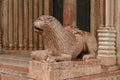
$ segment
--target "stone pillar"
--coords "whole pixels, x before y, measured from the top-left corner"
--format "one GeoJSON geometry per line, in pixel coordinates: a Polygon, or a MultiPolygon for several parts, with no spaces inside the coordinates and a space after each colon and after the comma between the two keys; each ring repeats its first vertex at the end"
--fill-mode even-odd
{"type": "Polygon", "coordinates": [[[111,27],[107,28],[108,27],[105,28],[104,26],[102,29],[101,27],[98,31],[97,29],[98,33],[98,54],[97,58],[101,60],[102,65],[107,66],[111,66],[116,65],[116,49],[115,45],[116,41],[116,30],[114,29],[109,28],[111,27]]]}
{"type": "Polygon", "coordinates": [[[120,4],[119,6],[120,0],[115,0],[115,16],[114,14],[115,18],[115,25],[117,32],[117,41],[116,45],[117,49],[117,64],[119,64],[120,66],[120,4]]]}
{"type": "MultiPolygon", "coordinates": [[[[105,8],[105,25],[104,22],[102,20],[104,20],[104,17],[103,19],[101,18],[101,25],[105,26],[103,27],[101,27],[97,30],[98,34],[98,54],[97,58],[100,59],[103,66],[110,66],[108,67],[113,66],[117,65],[116,64],[116,59],[117,61],[116,54],[116,32],[117,32],[115,28],[114,18],[115,20],[114,13],[114,0],[105,0],[104,8],[105,8]]],[[[100,16],[102,16],[104,11],[103,11],[104,9],[101,8],[100,10],[101,14],[100,16]]],[[[101,6],[103,6],[102,2],[100,5],[101,6]]]]}
{"type": "Polygon", "coordinates": [[[111,6],[110,8],[111,4],[110,6],[111,1],[109,0],[104,0],[106,1],[105,4],[105,9],[106,7],[105,12],[106,14],[105,15],[106,19],[105,17],[105,26],[109,26],[110,28],[110,24],[111,14],[111,9],[110,11],[111,6]]]}
{"type": "Polygon", "coordinates": [[[76,19],[77,21],[76,14],[77,14],[76,11],[77,0],[64,0],[64,4],[63,17],[64,15],[63,19],[64,17],[63,22],[64,26],[70,26],[68,25],[76,26],[76,21],[77,23],[76,19]]]}
{"type": "Polygon", "coordinates": [[[101,27],[105,26],[105,0],[100,0],[100,25],[101,27]]]}

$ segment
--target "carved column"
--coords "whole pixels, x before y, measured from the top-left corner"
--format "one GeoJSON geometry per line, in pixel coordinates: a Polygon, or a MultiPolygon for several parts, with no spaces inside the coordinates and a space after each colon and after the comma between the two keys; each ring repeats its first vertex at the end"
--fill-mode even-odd
{"type": "Polygon", "coordinates": [[[13,18],[14,22],[13,26],[14,24],[13,30],[14,28],[14,48],[17,49],[18,49],[18,45],[19,39],[18,40],[19,32],[18,34],[19,28],[19,24],[18,26],[19,22],[19,19],[18,21],[19,17],[19,4],[17,0],[13,0],[14,9],[13,7],[14,11],[13,13],[14,15],[14,20],[13,18]]]}
{"type": "Polygon", "coordinates": [[[105,26],[105,0],[100,0],[100,26],[103,27],[105,26]]]}
{"type": "MultiPolygon", "coordinates": [[[[37,13],[39,13],[38,9],[40,9],[38,7],[39,3],[38,5],[39,1],[38,0],[34,0],[34,20],[36,20],[38,18],[39,14],[37,13]]],[[[34,31],[34,49],[37,50],[38,49],[39,39],[39,34],[34,31]]]]}
{"type": "Polygon", "coordinates": [[[23,0],[19,0],[19,49],[22,50],[24,45],[23,43],[24,41],[23,42],[24,36],[23,38],[24,33],[23,35],[24,30],[23,32],[24,28],[23,30],[24,26],[22,25],[24,24],[24,20],[23,22],[24,18],[23,19],[24,15],[23,17],[24,13],[22,12],[24,12],[24,8],[23,5],[24,1],[23,0]]]}
{"type": "Polygon", "coordinates": [[[91,5],[90,7],[91,7],[91,10],[90,10],[90,26],[91,28],[90,28],[90,31],[92,34],[97,35],[97,32],[96,31],[98,27],[100,27],[99,25],[100,25],[100,20],[101,20],[101,18],[103,19],[102,16],[99,15],[102,13],[102,15],[106,13],[103,13],[105,11],[103,10],[104,9],[104,6],[101,5],[102,4],[104,5],[105,0],[90,0],[91,1],[91,4],[90,5],[91,5]],[[100,8],[102,8],[100,9],[100,8]],[[102,12],[101,11],[102,10],[102,12]],[[101,5],[101,6],[100,6],[101,5]],[[101,13],[100,13],[101,12],[101,13]]]}
{"type": "MultiPolygon", "coordinates": [[[[112,0],[105,0],[104,8],[105,8],[105,25],[103,21],[104,21],[104,18],[101,18],[101,25],[105,26],[106,27],[101,27],[97,30],[98,34],[98,56],[97,58],[101,60],[102,64],[102,65],[107,66],[112,66],[116,65],[116,29],[114,27],[114,12],[113,14],[114,6],[114,1],[112,0]]],[[[100,9],[100,13],[102,17],[104,11],[103,11],[104,9],[100,9]]],[[[104,0],[100,0],[103,1],[104,1],[104,0]]],[[[102,4],[101,5],[102,7],[102,4]]]]}
{"type": "MultiPolygon", "coordinates": [[[[44,11],[43,13],[43,8],[44,8],[42,4],[43,4],[44,0],[39,0],[39,16],[42,15],[43,15],[44,11]]],[[[43,49],[43,42],[42,35],[39,34],[39,49],[43,49]]]]}
{"type": "Polygon", "coordinates": [[[24,0],[24,44],[25,50],[28,49],[29,39],[29,31],[28,33],[29,27],[29,15],[28,17],[29,13],[29,0],[24,0]]]}
{"type": "Polygon", "coordinates": [[[105,0],[105,4],[106,2],[105,7],[105,11],[106,9],[105,14],[106,12],[105,17],[106,15],[105,22],[105,26],[109,27],[108,26],[110,27],[110,23],[111,15],[111,4],[110,6],[111,1],[109,0],[105,0]]]}
{"type": "Polygon", "coordinates": [[[111,0],[111,1],[110,5],[111,3],[110,7],[111,7],[110,13],[111,17],[110,20],[111,22],[110,23],[111,27],[115,27],[115,0],[111,0]]]}
{"type": "Polygon", "coordinates": [[[101,60],[102,65],[107,66],[117,65],[116,64],[116,54],[115,56],[116,52],[116,46],[115,48],[116,44],[115,46],[116,42],[116,30],[111,28],[110,29],[105,27],[101,28],[98,30],[98,57],[97,58],[101,60]]]}
{"type": "Polygon", "coordinates": [[[33,48],[33,30],[34,32],[33,28],[34,30],[33,25],[33,0],[29,0],[29,50],[32,50],[33,48]]]}
{"type": "Polygon", "coordinates": [[[76,12],[76,7],[77,3],[76,5],[77,1],[78,0],[64,0],[64,13],[63,17],[64,15],[63,19],[64,17],[63,22],[65,26],[69,26],[68,25],[76,26],[76,19],[77,21],[76,16],[77,13],[76,12]]]}
{"type": "Polygon", "coordinates": [[[115,4],[115,14],[114,12],[115,16],[114,14],[115,18],[115,25],[117,32],[117,44],[116,42],[117,46],[116,44],[117,50],[117,62],[120,66],[120,3],[119,5],[120,1],[120,0],[114,0],[115,4]]]}
{"type": "Polygon", "coordinates": [[[52,2],[52,0],[44,0],[44,13],[45,15],[49,15],[53,13],[50,10],[52,10],[52,5],[51,4],[53,4],[51,3],[52,2]],[[51,3],[51,4],[50,3],[51,3]]]}
{"type": "Polygon", "coordinates": [[[3,29],[4,27],[3,32],[3,45],[4,49],[8,49],[8,0],[3,0],[2,5],[3,10],[2,8],[2,15],[3,13],[2,18],[2,26],[4,26],[3,29]]]}
{"type": "Polygon", "coordinates": [[[13,39],[13,0],[9,0],[9,16],[8,27],[8,31],[9,35],[8,33],[9,37],[9,49],[13,49],[13,45],[14,47],[13,42],[14,44],[13,39]]]}

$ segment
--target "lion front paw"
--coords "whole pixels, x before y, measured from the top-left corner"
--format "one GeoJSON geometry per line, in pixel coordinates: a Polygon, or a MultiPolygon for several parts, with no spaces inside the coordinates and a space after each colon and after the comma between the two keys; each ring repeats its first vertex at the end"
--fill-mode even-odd
{"type": "Polygon", "coordinates": [[[85,61],[89,60],[90,59],[94,59],[96,57],[93,55],[84,55],[82,59],[85,61]]]}

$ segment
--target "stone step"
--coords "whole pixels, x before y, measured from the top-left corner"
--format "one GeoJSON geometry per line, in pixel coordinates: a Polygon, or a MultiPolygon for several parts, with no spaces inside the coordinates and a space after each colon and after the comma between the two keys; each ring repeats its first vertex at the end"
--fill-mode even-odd
{"type": "Polygon", "coordinates": [[[120,80],[120,70],[117,71],[107,72],[94,75],[85,76],[77,78],[69,79],[67,80],[120,80]]]}
{"type": "Polygon", "coordinates": [[[1,78],[0,76],[1,79],[0,80],[32,80],[34,79],[29,79],[28,75],[29,69],[29,64],[30,56],[27,54],[0,54],[0,74],[1,78]]]}
{"type": "MultiPolygon", "coordinates": [[[[1,74],[0,75],[0,80],[36,80],[29,77],[27,76],[29,75],[23,74],[25,75],[21,75],[19,72],[19,75],[15,75],[3,73],[1,74]]],[[[12,71],[12,73],[13,73],[13,72],[12,71]]]]}
{"type": "Polygon", "coordinates": [[[29,67],[29,64],[30,56],[26,54],[0,54],[0,64],[6,65],[10,65],[18,67],[22,67],[27,68],[29,67]]]}

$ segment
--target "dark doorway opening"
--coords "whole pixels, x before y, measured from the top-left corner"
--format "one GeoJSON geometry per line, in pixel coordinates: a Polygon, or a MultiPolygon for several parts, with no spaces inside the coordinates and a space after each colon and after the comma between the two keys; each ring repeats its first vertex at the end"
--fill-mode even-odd
{"type": "MultiPolygon", "coordinates": [[[[90,0],[77,0],[77,16],[76,14],[77,18],[77,25],[79,29],[87,31],[90,31],[90,0]]],[[[53,0],[53,16],[57,18],[62,24],[63,22],[63,0],[53,0]]]]}
{"type": "Polygon", "coordinates": [[[90,31],[90,0],[77,0],[77,25],[81,30],[90,31]]]}
{"type": "Polygon", "coordinates": [[[63,24],[63,0],[53,0],[53,16],[56,18],[63,24]]]}

